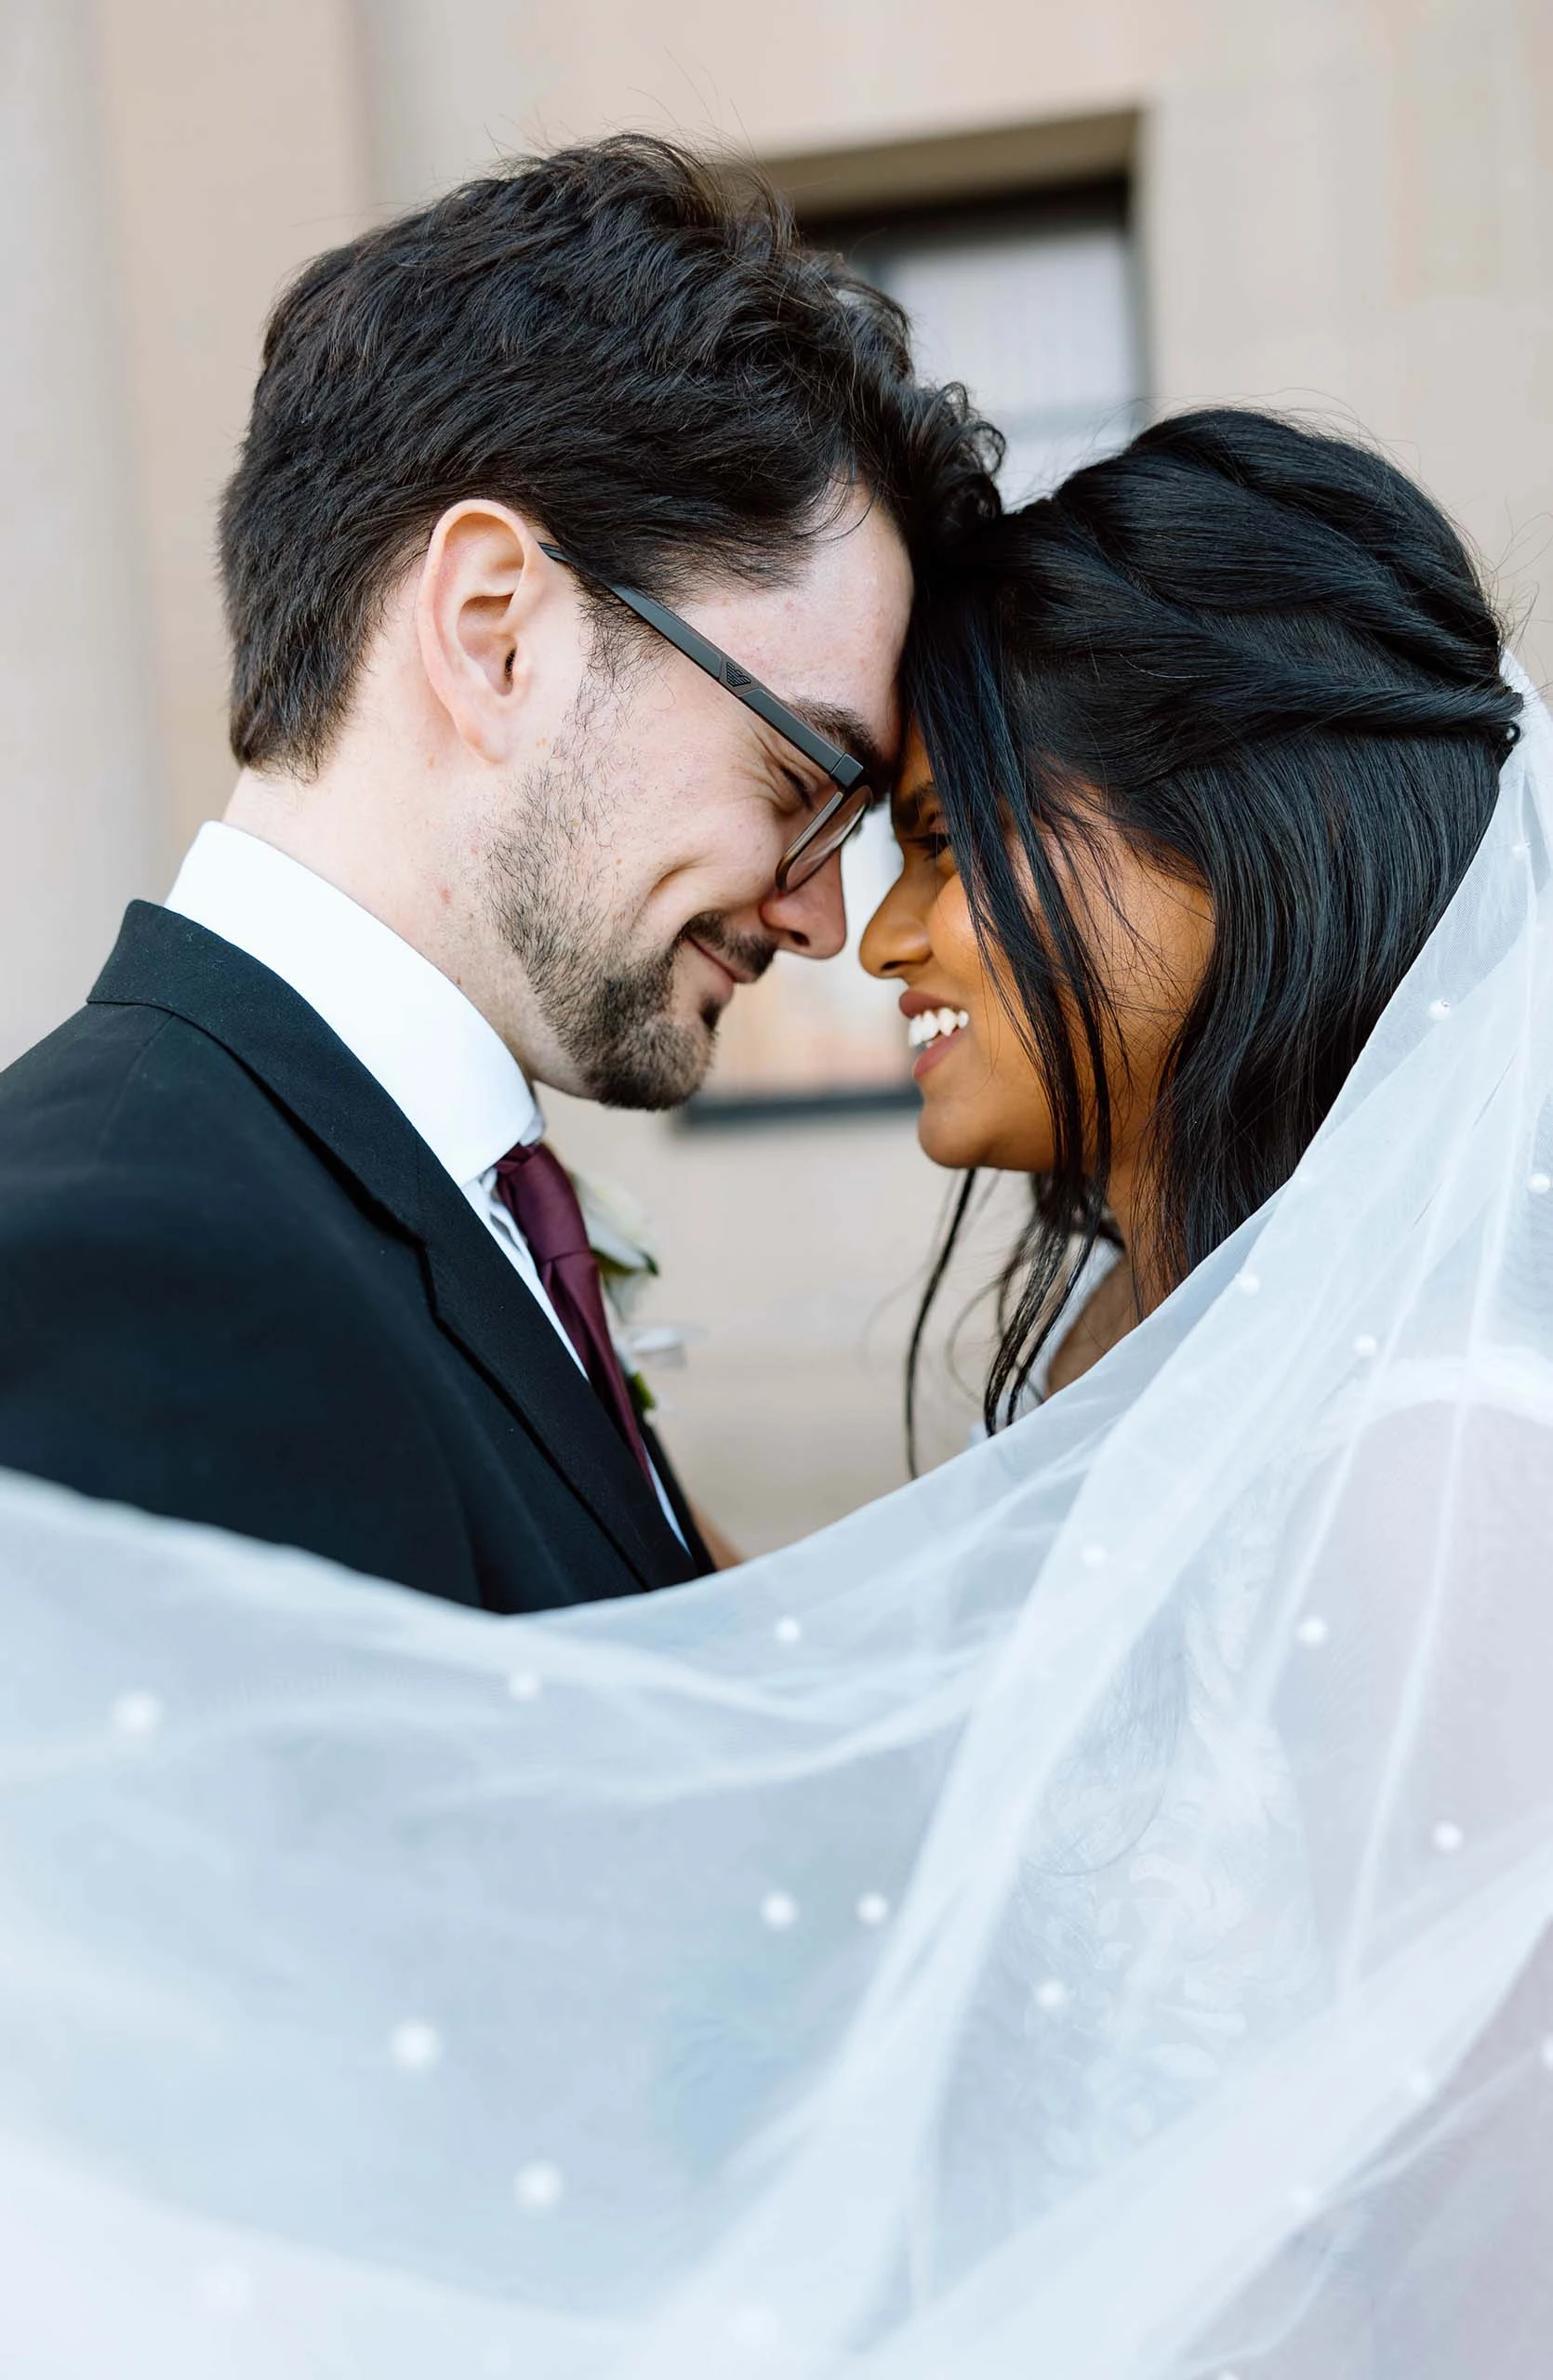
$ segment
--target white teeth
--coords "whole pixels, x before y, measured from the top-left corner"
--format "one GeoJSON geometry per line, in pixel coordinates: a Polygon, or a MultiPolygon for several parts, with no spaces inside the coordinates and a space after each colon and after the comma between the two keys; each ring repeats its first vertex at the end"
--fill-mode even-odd
{"type": "Polygon", "coordinates": [[[911,1018],[908,1024],[908,1039],[909,1048],[920,1050],[959,1029],[968,1028],[970,1021],[967,1012],[951,1010],[946,1007],[911,1018]]]}

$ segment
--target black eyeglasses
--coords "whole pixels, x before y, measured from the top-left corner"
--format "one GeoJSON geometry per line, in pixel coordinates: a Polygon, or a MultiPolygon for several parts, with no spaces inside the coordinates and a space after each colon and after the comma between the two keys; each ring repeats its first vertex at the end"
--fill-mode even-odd
{"type": "Polygon", "coordinates": [[[782,855],[775,877],[777,890],[785,894],[810,880],[859,828],[873,800],[874,789],[862,761],[829,741],[728,655],[666,605],[643,592],[608,580],[558,547],[541,543],[541,551],[603,588],[774,729],[828,777],[836,788],[782,855]]]}

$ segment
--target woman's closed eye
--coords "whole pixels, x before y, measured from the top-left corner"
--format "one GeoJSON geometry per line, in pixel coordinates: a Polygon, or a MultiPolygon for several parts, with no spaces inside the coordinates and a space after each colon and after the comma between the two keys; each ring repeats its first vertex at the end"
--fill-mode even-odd
{"type": "Polygon", "coordinates": [[[942,827],[942,813],[935,787],[929,781],[897,793],[893,805],[892,822],[896,840],[908,865],[915,862],[932,866],[951,859],[949,841],[942,827]]]}
{"type": "Polygon", "coordinates": [[[909,859],[917,859],[929,866],[936,866],[951,853],[949,840],[936,819],[914,824],[908,829],[897,829],[897,838],[903,852],[909,859]]]}

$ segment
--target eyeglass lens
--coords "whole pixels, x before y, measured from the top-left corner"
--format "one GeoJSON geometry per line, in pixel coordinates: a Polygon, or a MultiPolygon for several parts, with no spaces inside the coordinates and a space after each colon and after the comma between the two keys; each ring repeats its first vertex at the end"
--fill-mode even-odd
{"type": "Polygon", "coordinates": [[[827,805],[784,855],[777,875],[778,889],[784,892],[795,891],[813,879],[860,827],[870,805],[869,788],[865,785],[850,789],[827,805]]]}

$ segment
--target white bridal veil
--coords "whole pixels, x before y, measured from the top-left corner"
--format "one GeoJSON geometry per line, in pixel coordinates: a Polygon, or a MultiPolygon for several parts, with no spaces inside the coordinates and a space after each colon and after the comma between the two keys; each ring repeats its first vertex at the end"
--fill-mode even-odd
{"type": "Polygon", "coordinates": [[[492,1620],[285,1555],[10,1483],[0,1493],[0,2363],[7,2378],[564,2380],[1117,2380],[1546,2374],[1553,2305],[1553,1976],[1540,1948],[1553,1908],[1553,728],[1520,676],[1529,710],[1483,849],[1291,1184],[1092,1375],[1003,1435],[816,1540],[718,1580],[529,1622],[492,1620]]]}

